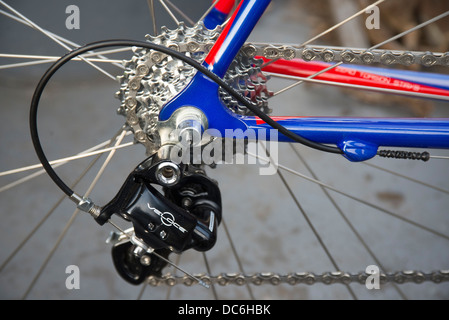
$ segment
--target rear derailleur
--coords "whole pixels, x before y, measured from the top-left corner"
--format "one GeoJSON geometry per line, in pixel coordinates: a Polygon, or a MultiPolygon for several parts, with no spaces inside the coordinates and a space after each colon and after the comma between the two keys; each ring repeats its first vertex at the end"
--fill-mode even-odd
{"type": "Polygon", "coordinates": [[[190,249],[194,249],[198,251],[207,251],[214,246],[217,236],[217,228],[221,220],[221,195],[217,183],[206,175],[202,167],[189,164],[178,164],[159,156],[160,153],[150,157],[138,165],[128,177],[118,193],[109,203],[102,208],[100,213],[95,219],[101,225],[105,224],[115,214],[132,223],[132,227],[123,233],[113,233],[108,240],[113,243],[112,256],[114,264],[119,274],[127,281],[136,285],[141,283],[150,276],[161,276],[162,269],[167,265],[169,254],[173,252],[178,254],[190,249]]]}

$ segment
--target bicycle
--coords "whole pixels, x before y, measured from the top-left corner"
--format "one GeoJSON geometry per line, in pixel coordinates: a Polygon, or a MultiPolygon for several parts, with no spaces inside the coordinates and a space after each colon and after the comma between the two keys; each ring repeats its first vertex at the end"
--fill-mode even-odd
{"type": "MultiPolygon", "coordinates": [[[[280,284],[298,285],[308,283],[341,283],[333,293],[343,295],[343,297],[363,297],[367,291],[363,286],[360,288],[348,284],[349,282],[360,282],[364,285],[367,275],[363,273],[354,276],[347,273],[325,273],[319,276],[311,273],[290,273],[292,270],[284,270],[285,273],[264,273],[250,264],[251,268],[256,270],[254,275],[243,268],[242,261],[236,261],[239,274],[231,274],[213,276],[212,278],[207,259],[206,261],[205,271],[208,275],[193,275],[188,272],[183,276],[166,275],[165,277],[159,275],[159,269],[166,266],[161,262],[168,258],[167,246],[170,246],[173,251],[184,252],[184,246],[193,246],[200,250],[209,249],[214,244],[216,227],[221,215],[221,199],[215,195],[203,195],[195,188],[177,189],[176,186],[187,187],[179,181],[181,175],[180,167],[166,161],[167,159],[162,156],[154,162],[154,157],[150,158],[151,162],[146,161],[126,180],[126,177],[119,177],[123,181],[127,181],[128,186],[122,190],[128,199],[130,195],[126,194],[129,190],[137,191],[131,180],[140,178],[142,168],[152,177],[151,183],[162,185],[170,189],[167,196],[171,202],[176,202],[178,207],[170,206],[169,202],[164,202],[162,207],[157,207],[156,204],[162,205],[155,200],[148,200],[145,203],[155,204],[154,207],[151,206],[148,209],[153,218],[152,223],[156,224],[151,227],[147,220],[143,226],[138,224],[140,216],[132,217],[135,229],[137,226],[143,229],[137,238],[123,228],[114,224],[118,228],[119,234],[114,236],[118,238],[110,241],[120,241],[114,246],[115,256],[119,261],[117,264],[119,271],[127,280],[132,282],[133,272],[130,272],[130,265],[136,269],[146,269],[144,279],[138,277],[138,283],[144,282],[153,286],[168,284],[170,286],[183,283],[190,286],[201,281],[206,287],[214,283],[214,292],[218,298],[221,295],[215,291],[219,284],[234,284],[244,286],[250,296],[264,295],[258,287],[249,284],[280,284]],[[204,218],[204,211],[200,223],[195,224],[198,227],[194,229],[195,222],[178,223],[180,219],[187,219],[183,211],[175,214],[179,207],[191,207],[192,203],[185,203],[186,198],[201,200],[195,204],[195,209],[210,211],[212,210],[213,214],[204,218]],[[197,238],[191,243],[183,238],[167,244],[164,237],[170,239],[188,232],[191,237],[195,229],[197,233],[207,234],[207,238],[197,238]],[[141,241],[145,234],[152,233],[150,240],[152,247],[160,245],[154,252],[145,241],[141,241]],[[130,258],[133,262],[129,265],[123,262],[127,253],[134,252],[136,254],[130,258]],[[161,232],[171,232],[165,236],[161,232]],[[159,168],[161,164],[170,164],[159,168]],[[152,275],[147,280],[148,272],[152,275]],[[153,240],[156,234],[158,241],[153,240]],[[169,228],[160,229],[164,225],[169,228]],[[169,212],[171,216],[163,214],[169,212]],[[153,228],[157,233],[153,233],[153,228]]],[[[327,137],[324,141],[316,141],[322,139],[322,131],[324,126],[326,131],[329,131],[330,121],[335,122],[337,119],[313,118],[277,117],[275,124],[263,114],[269,110],[265,102],[271,98],[270,93],[265,87],[265,79],[256,78],[261,77],[261,74],[255,73],[256,79],[250,79],[250,72],[258,71],[254,66],[255,60],[250,60],[251,67],[247,71],[242,70],[245,67],[237,64],[237,73],[230,75],[227,73],[228,65],[234,60],[234,53],[227,55],[227,62],[223,65],[217,63],[217,69],[211,70],[222,78],[227,74],[227,83],[220,83],[221,86],[227,89],[221,92],[222,98],[232,108],[234,113],[246,118],[246,125],[256,129],[255,134],[262,134],[270,128],[268,125],[275,126],[281,133],[280,138],[288,141],[297,139],[309,146],[324,151],[330,151],[332,153],[342,154],[342,149],[346,151],[345,156],[354,161],[364,161],[376,156],[393,157],[394,158],[408,158],[416,161],[413,164],[422,169],[422,164],[415,164],[417,160],[429,160],[430,154],[426,152],[378,151],[378,144],[393,145],[394,147],[423,147],[447,148],[447,129],[448,122],[446,118],[441,120],[395,120],[394,122],[389,122],[382,118],[382,121],[361,120],[361,123],[354,126],[352,119],[343,119],[338,125],[337,129],[331,131],[334,135],[327,137]],[[255,95],[255,99],[260,99],[263,102],[254,107],[231,89],[240,88],[241,92],[249,92],[259,91],[259,95],[255,95]],[[351,134],[362,126],[358,133],[352,139],[342,139],[342,130],[347,130],[344,136],[351,134]],[[304,130],[296,124],[299,122],[311,128],[312,135],[306,134],[304,139],[304,130]],[[395,131],[399,127],[403,127],[397,135],[400,136],[399,142],[392,142],[391,135],[396,134],[395,131]],[[279,126],[279,123],[290,128],[296,129],[297,136],[279,126]],[[247,108],[260,117],[257,118],[245,113],[247,108]],[[367,125],[375,134],[365,135],[367,125]],[[427,128],[425,139],[421,139],[423,129],[420,126],[427,128]],[[412,135],[413,138],[402,139],[403,135],[412,135]],[[316,129],[306,122],[317,123],[316,129]],[[241,85],[242,79],[250,82],[241,85]],[[255,87],[256,90],[251,91],[249,87],[255,87]],[[381,121],[381,129],[376,129],[381,121]],[[231,88],[226,88],[226,85],[232,84],[231,88]],[[365,143],[366,138],[370,143],[365,143]],[[337,145],[338,148],[329,145],[337,145]],[[327,120],[323,125],[322,121],[327,120]]],[[[118,111],[127,118],[127,126],[133,130],[131,136],[134,136],[135,141],[138,141],[145,146],[148,156],[158,151],[153,145],[157,145],[157,141],[164,141],[160,145],[169,144],[172,145],[170,134],[163,131],[166,130],[166,127],[159,128],[155,131],[153,116],[151,108],[140,110],[141,114],[133,112],[136,103],[144,104],[149,92],[154,95],[150,99],[162,99],[168,93],[163,91],[159,94],[157,86],[152,87],[150,82],[146,83],[146,91],[142,94],[139,93],[140,81],[143,81],[155,64],[160,64],[168,68],[171,66],[165,62],[167,58],[157,53],[164,49],[159,47],[151,47],[151,56],[145,50],[134,50],[134,61],[131,60],[125,66],[132,72],[131,75],[126,74],[122,79],[122,87],[118,94],[122,104],[118,111]],[[148,59],[153,65],[145,67],[135,61],[141,62],[148,59]],[[146,136],[141,136],[143,122],[145,126],[146,136]],[[135,89],[133,84],[135,79],[139,79],[135,89]],[[139,100],[131,100],[137,96],[139,100]]],[[[296,48],[289,45],[266,46],[258,44],[244,44],[239,63],[245,65],[246,59],[254,59],[256,56],[262,56],[265,58],[265,66],[259,65],[262,70],[268,70],[273,78],[277,68],[285,64],[292,70],[292,64],[301,62],[292,59],[292,56],[301,57],[306,60],[313,60],[321,58],[329,62],[329,54],[336,63],[339,60],[373,59],[379,62],[382,57],[397,59],[397,62],[408,64],[409,54],[400,53],[405,56],[400,59],[393,53],[371,50],[369,51],[323,50],[319,48],[310,49],[310,46],[304,51],[304,48],[296,48]]],[[[180,24],[174,32],[163,28],[163,35],[170,35],[175,38],[174,45],[162,37],[151,38],[149,44],[139,43],[150,51],[151,42],[177,50],[163,52],[169,56],[176,55],[176,52],[188,52],[188,56],[196,58],[199,61],[205,57],[200,53],[213,51],[216,38],[220,39],[220,35],[227,33],[218,28],[214,33],[212,27],[204,29],[203,27],[190,28],[180,24]],[[191,35],[185,37],[193,41],[180,41],[175,39],[180,29],[191,35]]],[[[176,127],[181,130],[181,136],[185,140],[196,140],[195,135],[202,135],[205,128],[209,127],[224,132],[232,122],[236,128],[247,129],[234,117],[232,119],[229,112],[222,112],[218,117],[206,108],[202,108],[199,100],[192,103],[191,97],[188,99],[188,104],[196,107],[192,109],[182,109],[188,111],[177,115],[176,127]],[[228,118],[230,122],[223,123],[222,118],[228,118]]],[[[394,220],[405,222],[406,225],[411,225],[404,228],[406,233],[413,231],[416,226],[423,230],[424,235],[416,236],[415,234],[411,239],[431,237],[434,242],[434,248],[444,248],[445,234],[404,216],[395,214],[391,210],[384,210],[379,205],[370,203],[363,198],[353,196],[345,190],[350,190],[351,186],[345,185],[343,193],[341,189],[318,181],[316,173],[311,173],[312,177],[305,177],[306,179],[318,185],[317,190],[325,194],[335,214],[339,213],[345,223],[348,221],[346,216],[349,211],[346,209],[346,214],[341,212],[334,196],[319,189],[328,190],[344,196],[378,211],[379,210],[394,220]],[[436,240],[433,237],[442,238],[443,240],[436,240]],[[427,235],[430,232],[432,236],[427,235]]],[[[270,225],[286,219],[278,230],[274,226],[272,235],[268,234],[266,238],[259,236],[260,242],[273,249],[267,252],[268,255],[278,254],[282,260],[288,260],[281,251],[287,248],[298,255],[300,255],[299,248],[287,242],[277,248],[278,234],[289,233],[297,234],[302,226],[293,226],[291,217],[282,218],[277,215],[272,216],[266,213],[259,213],[259,219],[273,222],[270,225]]],[[[448,277],[446,271],[433,272],[430,274],[413,273],[404,272],[399,274],[381,276],[383,280],[393,282],[393,284],[382,292],[388,296],[408,296],[401,291],[406,285],[399,287],[398,284],[403,281],[433,283],[434,282],[446,281],[448,277]]],[[[325,236],[317,234],[315,226],[318,225],[330,234],[333,232],[324,224],[316,221],[312,222],[311,217],[303,213],[302,218],[316,237],[315,244],[319,242],[324,250],[323,261],[328,259],[335,270],[342,270],[344,268],[337,267],[345,261],[338,261],[330,254],[329,246],[333,246],[325,240],[325,236]]],[[[67,193],[82,211],[87,211],[103,224],[109,221],[111,215],[104,209],[96,206],[89,200],[71,191],[71,188],[68,187],[67,193]]],[[[242,23],[254,24],[270,1],[246,1],[240,4],[244,9],[256,11],[249,17],[238,15],[242,23]]],[[[111,41],[106,43],[96,43],[87,47],[79,49],[61,59],[67,59],[68,61],[94,49],[100,49],[102,46],[139,45],[137,41],[111,41]]],[[[184,168],[182,175],[189,177],[202,186],[207,186],[206,190],[216,190],[217,187],[207,175],[202,172],[191,172],[184,168]]],[[[191,82],[191,77],[188,77],[195,69],[201,69],[208,77],[214,77],[213,74],[207,74],[207,70],[202,70],[200,65],[195,65],[193,60],[186,59],[180,69],[181,76],[185,77],[184,82],[181,81],[180,88],[191,82]],[[188,66],[194,66],[189,71],[188,66]]],[[[345,227],[353,232],[353,237],[361,239],[362,247],[367,247],[368,255],[372,255],[366,259],[377,265],[382,264],[350,222],[345,227]]],[[[199,93],[205,95],[214,92],[215,95],[216,84],[207,83],[207,78],[201,76],[203,73],[197,73],[196,79],[200,79],[199,93]],[[210,90],[203,89],[213,86],[210,90]]],[[[443,65],[447,54],[433,54],[426,57],[426,53],[412,53],[412,58],[427,62],[428,59],[435,59],[443,65]]],[[[288,192],[292,196],[293,202],[290,205],[303,212],[303,206],[298,201],[290,185],[280,171],[277,171],[288,192]]],[[[179,106],[165,107],[160,115],[159,110],[156,111],[159,119],[166,120],[171,118],[171,112],[176,114],[176,110],[180,109],[179,106]]],[[[238,229],[241,219],[237,217],[229,230],[224,222],[227,218],[226,210],[223,213],[223,220],[220,225],[226,234],[238,229]]],[[[304,293],[297,286],[281,286],[281,290],[289,291],[290,297],[299,297],[304,293]]],[[[251,28],[245,27],[244,30],[247,33],[240,40],[240,44],[233,48],[236,55],[244,43],[251,28]]],[[[324,161],[316,158],[318,156],[307,148],[298,153],[298,149],[287,149],[297,153],[301,160],[302,155],[311,152],[316,161],[324,161]]],[[[125,132],[118,133],[109,143],[116,143],[116,146],[120,146],[121,140],[125,138],[125,132]]],[[[151,192],[144,192],[146,197],[158,194],[148,186],[139,185],[139,193],[148,188],[151,192]]],[[[304,177],[301,173],[294,171],[284,165],[276,164],[279,169],[304,177]]],[[[221,1],[221,5],[229,6],[226,10],[232,10],[234,4],[229,1],[221,1]]],[[[385,228],[395,227],[394,222],[380,223],[385,228]]],[[[188,264],[174,262],[175,265],[182,266],[183,270],[189,270],[188,264]]],[[[121,205],[114,203],[109,206],[114,209],[110,212],[117,213],[117,208],[121,205]]],[[[329,211],[330,208],[312,211],[315,213],[315,219],[322,211],[329,211]]],[[[447,193],[444,188],[433,187],[437,193],[447,193]]],[[[237,244],[230,239],[233,254],[238,250],[235,247],[237,244]]],[[[254,156],[259,157],[260,162],[269,160],[270,157],[267,153],[262,160],[257,154],[254,156]]],[[[216,253],[215,259],[226,257],[226,253],[216,253]]],[[[206,61],[210,66],[214,60],[206,54],[206,61]]],[[[444,230],[444,221],[442,222],[439,219],[436,225],[444,230]]],[[[295,77],[301,81],[312,81],[313,79],[305,79],[304,77],[295,77]]],[[[391,244],[387,241],[379,244],[385,248],[391,244]]],[[[225,26],[234,26],[232,18],[225,26]]],[[[105,149],[113,155],[115,148],[105,149]]],[[[221,15],[221,23],[227,23],[223,18],[228,15],[221,15]]],[[[238,232],[238,234],[251,233],[247,230],[238,232]]],[[[131,215],[139,215],[136,211],[127,213],[131,215]]],[[[316,201],[312,201],[316,209],[319,204],[316,201]]],[[[47,165],[47,169],[51,175],[52,168],[47,165]]],[[[281,207],[284,201],[280,201],[276,207],[281,207]]],[[[216,243],[214,248],[220,247],[220,241],[216,243]]],[[[221,190],[233,191],[232,188],[225,188],[221,190]]],[[[270,198],[268,204],[277,200],[270,198]]],[[[167,82],[169,85],[172,80],[169,76],[167,82]]],[[[121,216],[129,219],[124,212],[121,216]]],[[[311,207],[311,204],[306,201],[306,206],[311,207]]],[[[188,251],[183,256],[193,254],[188,251]]],[[[302,256],[303,261],[307,261],[307,257],[302,256]]],[[[328,269],[321,272],[329,271],[329,262],[327,262],[328,269]]],[[[445,284],[441,285],[444,294],[445,284]]],[[[309,165],[305,164],[305,167],[312,170],[309,165]]],[[[365,176],[368,181],[373,177],[365,176]]],[[[58,60],[61,66],[64,60],[58,60]]],[[[46,84],[39,86],[43,90],[46,84]]],[[[348,168],[352,168],[357,164],[352,164],[348,168]]],[[[398,244],[402,239],[395,239],[398,244]]],[[[40,154],[41,161],[45,155],[40,154]]],[[[383,242],[375,236],[376,241],[383,242]]],[[[116,185],[114,189],[114,194],[117,192],[116,185]]],[[[87,195],[92,189],[89,186],[87,195]]],[[[182,59],[184,57],[180,55],[176,57],[182,59]]],[[[117,61],[110,60],[109,62],[116,63],[117,61]]],[[[214,98],[210,97],[208,100],[213,101],[214,98]]],[[[350,175],[353,169],[348,169],[350,175]]],[[[332,162],[336,156],[332,155],[332,162]]],[[[215,78],[218,83],[221,79],[215,78]]],[[[350,255],[354,253],[343,252],[350,255]]],[[[209,294],[211,291],[203,290],[209,294]]],[[[198,93],[192,96],[198,97],[198,93]]],[[[37,103],[34,112],[37,111],[37,103]]],[[[214,110],[220,110],[216,106],[214,110]]],[[[388,198],[388,194],[382,196],[388,198]]],[[[75,213],[70,221],[73,221],[75,213]]],[[[313,241],[305,240],[313,244],[313,241]]],[[[378,218],[383,221],[384,217],[378,218]]],[[[102,173],[103,166],[99,172],[102,173]]],[[[145,293],[152,290],[145,290],[145,293]]],[[[27,291],[26,297],[30,290],[27,291]]],[[[298,70],[299,67],[293,69],[298,70]]]]}

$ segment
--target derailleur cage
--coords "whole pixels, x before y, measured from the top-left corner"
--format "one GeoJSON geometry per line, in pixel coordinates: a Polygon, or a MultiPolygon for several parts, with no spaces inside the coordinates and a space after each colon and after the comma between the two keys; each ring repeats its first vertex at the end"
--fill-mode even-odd
{"type": "Polygon", "coordinates": [[[217,183],[206,175],[200,167],[191,165],[182,164],[178,165],[168,160],[162,159],[156,154],[148,158],[137,166],[127,179],[115,197],[106,205],[102,208],[100,214],[94,219],[102,226],[115,214],[132,223],[133,227],[133,237],[143,244],[142,246],[130,239],[120,241],[115,244],[112,250],[114,265],[121,276],[130,283],[139,284],[151,275],[159,275],[166,262],[157,255],[167,258],[171,252],[179,253],[192,248],[198,251],[207,251],[214,246],[217,236],[217,228],[221,220],[221,195],[217,183]],[[157,190],[156,186],[161,186],[164,194],[157,190]],[[146,259],[142,260],[142,255],[146,255],[146,259]],[[152,251],[158,254],[153,256],[152,251]]]}

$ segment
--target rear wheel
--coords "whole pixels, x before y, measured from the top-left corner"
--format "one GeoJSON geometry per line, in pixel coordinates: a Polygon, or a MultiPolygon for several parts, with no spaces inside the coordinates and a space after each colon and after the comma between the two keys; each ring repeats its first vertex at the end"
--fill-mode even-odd
{"type": "MultiPolygon", "coordinates": [[[[449,262],[442,253],[447,247],[449,223],[445,209],[449,203],[446,165],[444,160],[433,159],[427,163],[376,158],[366,163],[355,164],[335,155],[327,155],[296,145],[283,145],[279,146],[279,170],[275,176],[260,176],[256,165],[220,165],[208,174],[218,181],[223,195],[223,218],[216,247],[206,253],[187,251],[181,256],[171,255],[172,261],[203,279],[215,282],[211,291],[195,285],[191,279],[168,267],[163,270],[164,278],[150,278],[148,284],[138,289],[124,284],[112,266],[109,247],[104,244],[109,228],[100,228],[88,217],[79,214],[44,175],[32,181],[27,173],[4,174],[5,182],[0,195],[4,204],[2,233],[9,244],[2,254],[1,279],[3,296],[7,298],[85,298],[89,295],[108,298],[192,298],[242,298],[381,298],[447,298],[449,290],[446,284],[436,285],[439,279],[448,280],[448,274],[436,271],[446,269],[449,262]],[[346,285],[347,275],[327,272],[340,270],[353,274],[364,273],[372,264],[384,272],[415,270],[430,273],[435,277],[418,286],[414,283],[399,285],[401,281],[421,282],[420,273],[400,274],[389,284],[382,284],[380,290],[367,290],[363,282],[346,285]],[[79,266],[81,285],[80,290],[69,290],[66,285],[70,265],[79,266]],[[190,286],[172,286],[181,282],[190,286]],[[27,183],[16,182],[19,176],[27,183]],[[317,282],[313,287],[303,284],[317,282]],[[339,283],[328,287],[327,282],[339,283]]],[[[50,92],[44,98],[40,117],[44,147],[52,159],[91,148],[92,141],[108,141],[98,148],[133,145],[133,134],[108,136],[123,125],[123,118],[114,114],[120,102],[112,96],[118,86],[108,79],[73,83],[69,79],[71,69],[63,72],[49,88],[50,92]]],[[[133,149],[109,151],[110,156],[95,163],[88,159],[73,161],[57,170],[59,174],[78,190],[84,190],[99,203],[108,203],[129,173],[145,156],[145,148],[139,145],[133,149]],[[85,168],[93,168],[84,176],[85,168]]],[[[273,114],[309,115],[408,116],[407,110],[382,108],[361,104],[337,90],[328,87],[300,86],[269,99],[273,114]],[[303,99],[298,108],[298,97],[303,99]]],[[[33,153],[27,133],[27,108],[2,110],[9,120],[2,127],[4,144],[9,146],[7,156],[2,157],[5,170],[30,163],[33,153]],[[10,136],[17,140],[12,145],[9,141],[10,136]]],[[[279,42],[297,38],[304,26],[286,27],[283,17],[302,14],[294,4],[274,4],[249,41],[272,38],[279,42]],[[282,35],[273,30],[283,30],[282,35]]],[[[25,87],[22,78],[3,88],[10,105],[27,106],[34,86],[25,87]]],[[[269,89],[275,93],[291,84],[286,80],[269,79],[269,89]]],[[[437,104],[433,116],[449,117],[444,104],[437,104]]],[[[122,74],[123,70],[108,65],[107,74],[122,74]]],[[[118,63],[119,57],[108,55],[110,63],[118,63]]],[[[436,155],[448,156],[448,152],[439,150],[436,155]]],[[[155,1],[156,9],[166,10],[155,1]]],[[[127,60],[132,55],[129,51],[124,56],[127,60]]]]}

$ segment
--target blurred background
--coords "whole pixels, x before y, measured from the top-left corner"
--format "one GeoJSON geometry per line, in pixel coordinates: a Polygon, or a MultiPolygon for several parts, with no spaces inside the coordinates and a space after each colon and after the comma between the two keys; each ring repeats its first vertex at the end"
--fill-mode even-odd
{"type": "MultiPolygon", "coordinates": [[[[28,181],[29,172],[0,176],[0,264],[0,298],[7,299],[191,299],[231,299],[352,299],[349,289],[342,285],[300,285],[221,287],[207,290],[199,286],[151,287],[129,285],[118,276],[112,264],[109,245],[104,242],[112,229],[108,226],[101,227],[85,214],[73,216],[74,206],[44,173],[28,181]],[[68,290],[65,285],[68,265],[77,265],[80,271],[80,290],[68,290]]],[[[208,172],[221,186],[226,230],[220,226],[218,245],[204,255],[190,250],[181,256],[179,264],[191,273],[260,272],[282,273],[306,271],[321,273],[335,270],[298,207],[298,200],[342,270],[357,273],[376,263],[337,212],[336,208],[320,187],[290,174],[284,173],[290,191],[279,176],[260,176],[257,165],[224,165],[208,172]]],[[[111,138],[125,120],[115,112],[120,103],[114,96],[119,84],[84,63],[72,62],[61,70],[50,83],[42,99],[39,115],[40,138],[49,160],[75,154],[111,138]]],[[[353,164],[342,158],[323,154],[300,146],[280,145],[280,163],[310,175],[309,168],[324,182],[444,233],[449,235],[448,198],[446,193],[420,185],[363,164],[353,164]]],[[[99,40],[121,38],[143,40],[145,35],[153,32],[150,11],[146,0],[111,1],[101,0],[46,0],[32,1],[4,1],[41,27],[80,45],[99,40]],[[68,30],[65,25],[67,17],[66,7],[75,4],[80,8],[80,29],[68,30]]],[[[340,206],[388,271],[449,269],[448,241],[333,192],[332,197],[340,206]]],[[[445,103],[350,92],[323,86],[303,85],[269,101],[275,115],[352,115],[356,116],[449,117],[449,111],[445,103]]],[[[28,126],[29,105],[35,86],[49,65],[40,65],[0,70],[0,172],[38,163],[30,138],[28,126]]],[[[277,0],[272,3],[249,39],[254,42],[301,43],[362,8],[368,1],[300,0],[277,0]]],[[[381,8],[381,29],[370,32],[364,29],[364,15],[316,43],[352,47],[368,47],[422,21],[426,17],[449,9],[447,1],[405,1],[395,0],[381,8]]],[[[60,56],[68,52],[40,32],[1,14],[0,22],[0,53],[60,56]]],[[[106,204],[115,194],[131,170],[145,158],[144,147],[137,146],[117,152],[92,194],[96,203],[106,204]]],[[[434,161],[431,166],[420,163],[375,159],[369,162],[419,179],[445,190],[449,189],[449,171],[445,161],[434,161]]],[[[440,51],[448,51],[448,18],[440,23],[392,44],[392,48],[440,51]]],[[[407,284],[400,287],[409,299],[449,299],[449,285],[407,284]]],[[[395,286],[387,285],[380,290],[371,290],[354,283],[351,287],[359,299],[403,299],[395,286]]],[[[195,22],[212,2],[207,0],[170,0],[195,22]]],[[[65,181],[73,184],[91,160],[85,158],[60,167],[57,171],[65,181]]],[[[159,2],[155,1],[157,24],[173,29],[177,26],[159,2]]],[[[75,188],[81,193],[87,189],[101,165],[101,160],[75,188]]],[[[272,91],[285,87],[289,81],[269,81],[272,91]]],[[[0,65],[23,62],[22,59],[0,58],[0,65]]],[[[112,74],[119,75],[124,71],[113,66],[103,66],[112,74]]],[[[109,56],[115,59],[130,59],[131,52],[109,56]]],[[[0,5],[0,10],[12,15],[8,9],[0,5]]]]}

